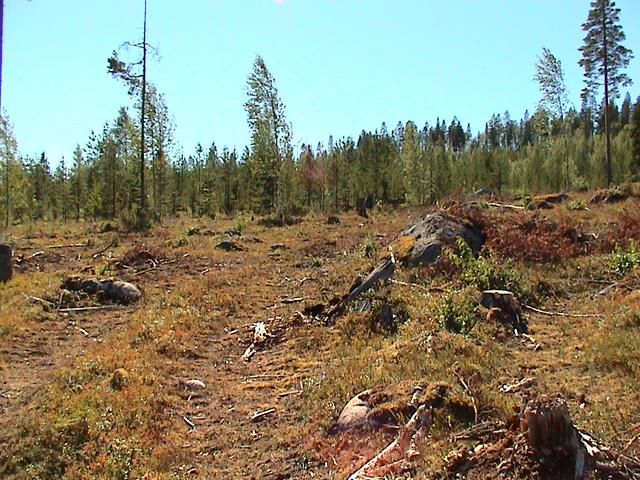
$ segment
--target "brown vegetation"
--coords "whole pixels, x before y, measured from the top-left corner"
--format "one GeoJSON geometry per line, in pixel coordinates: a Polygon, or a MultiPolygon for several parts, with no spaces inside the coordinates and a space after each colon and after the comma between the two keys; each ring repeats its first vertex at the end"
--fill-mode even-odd
{"type": "Polygon", "coordinates": [[[253,222],[232,238],[244,246],[243,252],[215,248],[223,236],[198,232],[223,232],[233,227],[233,221],[202,222],[199,231],[186,236],[187,224],[179,220],[144,234],[98,233],[91,224],[60,228],[60,244],[74,245],[50,250],[49,225],[29,238],[20,228],[10,232],[15,254],[14,279],[0,286],[0,444],[0,476],[11,478],[311,478],[347,478],[402,434],[398,431],[417,410],[412,395],[420,386],[422,405],[429,402],[430,385],[446,385],[447,395],[431,408],[429,434],[412,436],[401,469],[416,478],[446,478],[462,472],[468,478],[539,478],[546,475],[515,419],[534,396],[563,394],[574,425],[632,459],[639,455],[640,361],[640,270],[633,266],[623,276],[611,274],[610,253],[614,242],[625,244],[639,232],[639,202],[632,198],[620,203],[591,205],[589,210],[567,211],[561,203],[546,211],[450,208],[448,212],[481,227],[487,240],[473,269],[453,263],[447,249],[435,266],[395,269],[394,281],[364,293],[330,323],[321,322],[322,308],[348,292],[356,275],[369,273],[378,261],[367,246],[374,243],[382,253],[390,243],[403,244],[398,235],[419,212],[402,210],[383,215],[373,209],[365,223],[354,214],[342,215],[339,225],[328,225],[325,217],[309,217],[294,226],[273,227],[253,222]],[[102,306],[90,295],[58,290],[64,277],[81,273],[89,278],[113,275],[138,285],[145,293],[138,303],[105,310],[63,311],[70,307],[102,306]],[[521,309],[528,328],[515,334],[505,315],[481,307],[479,284],[518,278],[536,287],[537,310],[521,309]],[[334,427],[342,408],[356,394],[373,388],[370,426],[338,432],[334,427]],[[241,357],[253,343],[255,351],[247,362],[241,357]],[[265,324],[258,343],[256,333],[259,322],[265,324]]]}

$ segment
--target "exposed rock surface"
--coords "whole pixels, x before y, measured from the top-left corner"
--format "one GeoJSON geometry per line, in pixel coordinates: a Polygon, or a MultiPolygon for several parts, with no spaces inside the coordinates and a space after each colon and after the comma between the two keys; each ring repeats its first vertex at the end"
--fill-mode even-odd
{"type": "Polygon", "coordinates": [[[432,263],[440,257],[444,246],[449,245],[454,245],[458,238],[462,238],[470,247],[474,253],[478,253],[484,241],[480,229],[467,220],[454,217],[444,212],[434,212],[423,217],[402,232],[397,240],[391,243],[391,247],[398,260],[409,266],[424,265],[432,263]]]}

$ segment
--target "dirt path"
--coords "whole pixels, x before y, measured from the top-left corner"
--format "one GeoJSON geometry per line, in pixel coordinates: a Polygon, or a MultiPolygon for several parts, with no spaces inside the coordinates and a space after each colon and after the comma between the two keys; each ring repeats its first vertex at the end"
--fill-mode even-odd
{"type": "MultiPolygon", "coordinates": [[[[171,377],[175,380],[170,387],[176,401],[171,410],[178,443],[193,463],[186,469],[204,478],[210,475],[214,478],[288,478],[299,466],[299,433],[294,427],[305,378],[315,364],[297,347],[299,331],[295,319],[296,302],[291,304],[281,303],[282,299],[318,296],[317,285],[308,281],[300,288],[300,280],[319,274],[308,269],[298,269],[296,278],[283,279],[283,268],[291,275],[288,262],[298,254],[291,252],[284,253],[289,258],[283,262],[276,256],[269,262],[261,262],[258,257],[269,254],[265,248],[245,260],[248,269],[240,277],[241,283],[233,285],[237,291],[244,292],[237,300],[241,306],[223,330],[211,323],[194,337],[191,350],[199,352],[197,356],[172,365],[171,377]],[[253,324],[260,321],[265,322],[269,333],[275,336],[247,362],[241,358],[253,335],[253,324]],[[284,425],[291,424],[291,436],[287,438],[274,438],[270,427],[277,423],[281,432],[284,425]],[[194,392],[185,387],[185,382],[192,379],[202,380],[207,387],[203,390],[194,392]],[[250,293],[259,281],[260,299],[255,299],[250,293]],[[272,410],[258,420],[252,422],[251,415],[272,410]]],[[[216,275],[230,276],[230,272],[220,272],[216,275]]]]}

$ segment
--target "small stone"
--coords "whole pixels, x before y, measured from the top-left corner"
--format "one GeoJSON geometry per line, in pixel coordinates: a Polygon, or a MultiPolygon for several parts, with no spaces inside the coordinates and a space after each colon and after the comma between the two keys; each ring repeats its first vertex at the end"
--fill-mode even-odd
{"type": "Polygon", "coordinates": [[[205,389],[206,387],[205,383],[200,380],[194,379],[185,382],[186,388],[192,391],[197,391],[205,389]]]}

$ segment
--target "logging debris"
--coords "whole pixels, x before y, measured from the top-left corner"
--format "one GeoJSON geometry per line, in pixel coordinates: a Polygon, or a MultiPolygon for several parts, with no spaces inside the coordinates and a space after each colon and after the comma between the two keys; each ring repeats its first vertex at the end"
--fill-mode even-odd
{"type": "Polygon", "coordinates": [[[100,280],[96,278],[84,278],[74,275],[66,278],[62,283],[60,288],[72,291],[81,291],[90,294],[96,295],[100,298],[117,302],[123,304],[128,304],[136,302],[142,297],[142,293],[138,287],[131,283],[109,278],[100,280]]]}

